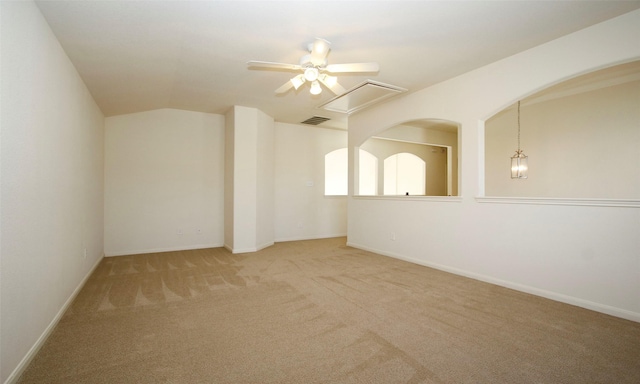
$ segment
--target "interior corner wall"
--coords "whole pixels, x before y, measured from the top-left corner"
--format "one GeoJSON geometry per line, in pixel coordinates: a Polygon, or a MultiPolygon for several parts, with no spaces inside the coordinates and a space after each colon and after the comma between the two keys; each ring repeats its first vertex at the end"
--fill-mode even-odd
{"type": "Polygon", "coordinates": [[[274,119],[261,111],[257,111],[257,166],[256,181],[257,185],[256,224],[256,249],[262,249],[274,244],[274,197],[275,193],[274,172],[274,119]]]}
{"type": "Polygon", "coordinates": [[[0,251],[0,382],[7,383],[15,381],[51,331],[85,280],[103,256],[103,170],[104,118],[83,82],[34,3],[1,1],[0,5],[1,47],[0,75],[1,81],[0,206],[2,211],[0,225],[1,246],[0,251]]]}
{"type": "Polygon", "coordinates": [[[234,249],[234,219],[235,215],[234,206],[234,170],[235,164],[234,160],[235,156],[235,108],[231,108],[225,115],[224,167],[224,247],[230,250],[234,249]]]}
{"type": "Polygon", "coordinates": [[[171,109],[161,109],[106,118],[105,147],[105,254],[109,256],[223,246],[224,225],[223,217],[224,143],[224,116],[220,115],[171,109]]]}
{"type": "Polygon", "coordinates": [[[275,241],[288,241],[345,236],[347,229],[347,196],[324,196],[324,163],[325,155],[335,150],[347,147],[347,131],[310,126],[282,123],[275,123],[275,171],[274,175],[275,185],[275,241]]]}
{"type": "MultiPolygon", "coordinates": [[[[371,136],[405,121],[432,118],[460,122],[461,196],[459,200],[412,200],[348,197],[348,245],[399,258],[636,321],[640,321],[640,252],[640,210],[634,207],[607,207],[592,205],[497,203],[483,199],[484,121],[514,102],[549,86],[584,73],[640,58],[640,10],[628,13],[555,40],[422,90],[393,99],[355,114],[349,119],[349,149],[356,148],[371,136]]],[[[351,158],[349,173],[352,186],[355,159],[351,158]]],[[[601,156],[616,156],[612,150],[601,156]]]]}

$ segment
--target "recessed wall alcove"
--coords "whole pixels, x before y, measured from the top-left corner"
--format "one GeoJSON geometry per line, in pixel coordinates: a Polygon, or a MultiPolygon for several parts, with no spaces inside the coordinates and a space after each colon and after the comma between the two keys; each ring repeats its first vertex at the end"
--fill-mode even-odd
{"type": "Polygon", "coordinates": [[[371,137],[355,148],[354,187],[355,195],[382,196],[457,196],[459,175],[458,165],[459,125],[453,122],[436,119],[419,119],[405,122],[391,127],[371,137]]]}
{"type": "Polygon", "coordinates": [[[517,101],[485,122],[484,136],[485,196],[504,197],[562,198],[577,199],[619,199],[640,200],[640,64],[639,60],[598,70],[573,78],[540,91],[521,100],[520,115],[520,147],[529,158],[529,174],[527,179],[510,179],[510,158],[517,148],[518,126],[517,101]]]}

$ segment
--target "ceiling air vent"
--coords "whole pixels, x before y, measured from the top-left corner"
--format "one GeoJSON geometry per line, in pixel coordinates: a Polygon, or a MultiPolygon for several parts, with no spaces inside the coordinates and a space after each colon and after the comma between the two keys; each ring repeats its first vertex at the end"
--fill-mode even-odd
{"type": "Polygon", "coordinates": [[[313,125],[318,125],[329,120],[330,120],[330,118],[318,116],[314,116],[300,123],[304,124],[313,125]]]}
{"type": "Polygon", "coordinates": [[[406,89],[391,85],[378,82],[371,80],[367,80],[346,92],[331,99],[318,107],[331,111],[350,114],[356,111],[367,107],[373,104],[407,91],[406,89]]]}

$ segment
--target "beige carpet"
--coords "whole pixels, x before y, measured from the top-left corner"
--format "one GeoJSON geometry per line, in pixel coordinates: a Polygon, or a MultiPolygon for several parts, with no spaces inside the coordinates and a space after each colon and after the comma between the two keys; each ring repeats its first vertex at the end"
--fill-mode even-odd
{"type": "Polygon", "coordinates": [[[223,249],[212,249],[105,258],[20,380],[24,383],[609,383],[640,383],[640,323],[635,323],[347,247],[344,238],[281,243],[257,253],[234,255],[223,249]]]}

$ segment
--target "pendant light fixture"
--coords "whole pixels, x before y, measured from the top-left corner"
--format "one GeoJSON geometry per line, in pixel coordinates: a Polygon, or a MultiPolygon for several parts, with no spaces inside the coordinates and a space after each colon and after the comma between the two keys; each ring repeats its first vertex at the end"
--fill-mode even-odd
{"type": "Polygon", "coordinates": [[[516,153],[511,158],[511,179],[526,179],[528,176],[528,158],[520,148],[520,101],[518,101],[517,109],[518,125],[518,132],[517,143],[518,145],[516,153]]]}

